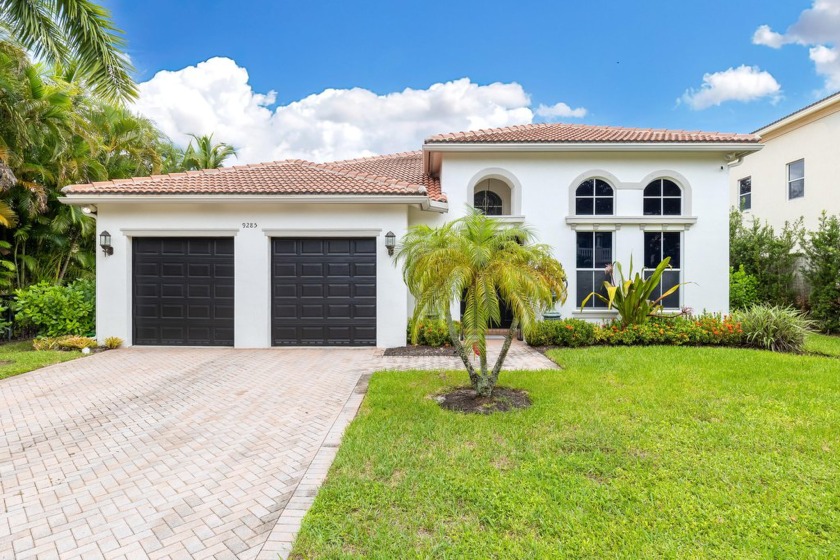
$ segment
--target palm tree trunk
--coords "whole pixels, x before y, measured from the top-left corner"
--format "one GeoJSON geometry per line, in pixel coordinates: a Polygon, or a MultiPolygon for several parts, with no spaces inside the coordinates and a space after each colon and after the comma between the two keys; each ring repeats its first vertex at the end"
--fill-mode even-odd
{"type": "Polygon", "coordinates": [[[491,386],[491,392],[493,387],[495,387],[497,381],[511,344],[519,325],[519,321],[518,318],[514,318],[508,333],[507,334],[501,350],[490,376],[491,386]]]}
{"type": "Polygon", "coordinates": [[[471,363],[466,351],[460,340],[460,337],[454,325],[449,307],[447,305],[445,313],[445,317],[451,341],[459,356],[462,360],[466,368],[472,385],[475,390],[479,381],[479,378],[471,363]]]}

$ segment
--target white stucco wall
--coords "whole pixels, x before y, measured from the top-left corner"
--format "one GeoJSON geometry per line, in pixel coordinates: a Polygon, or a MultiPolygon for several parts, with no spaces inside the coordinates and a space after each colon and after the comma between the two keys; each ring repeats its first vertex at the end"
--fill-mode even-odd
{"type": "MultiPolygon", "coordinates": [[[[669,231],[684,229],[682,243],[682,279],[691,283],[680,289],[681,305],[700,311],[728,312],[728,171],[721,153],[676,153],[672,152],[622,153],[522,153],[512,154],[490,153],[446,153],[443,161],[441,175],[443,187],[449,199],[449,214],[437,216],[413,210],[409,211],[409,223],[439,223],[461,216],[472,201],[473,185],[487,175],[506,178],[513,188],[513,207],[536,232],[540,241],[552,245],[569,278],[569,298],[559,309],[564,316],[604,317],[603,312],[581,312],[575,299],[576,234],[566,218],[574,213],[572,192],[586,177],[602,177],[616,188],[616,218],[598,216],[602,229],[615,228],[614,238],[615,256],[627,270],[631,255],[638,271],[643,261],[643,227],[664,228],[669,231]],[[635,218],[643,219],[642,190],[653,178],[668,177],[684,186],[683,217],[696,217],[695,223],[654,226],[633,223],[635,218]]],[[[593,226],[578,225],[582,230],[593,226]]]]}
{"type": "Polygon", "coordinates": [[[235,249],[235,346],[239,348],[262,348],[271,346],[270,240],[272,236],[351,237],[377,237],[379,244],[377,263],[377,345],[381,347],[401,346],[405,344],[407,290],[385,247],[384,235],[391,230],[399,237],[405,233],[407,222],[407,207],[402,205],[231,203],[218,202],[213,204],[173,204],[103,203],[98,205],[97,234],[105,229],[112,235],[113,255],[105,257],[99,250],[97,260],[97,335],[101,343],[107,336],[117,336],[132,344],[132,298],[131,237],[168,236],[233,236],[235,249]],[[256,228],[242,228],[243,222],[256,223],[256,228]]]}
{"type": "Polygon", "coordinates": [[[786,221],[792,222],[803,216],[805,227],[811,230],[816,229],[821,212],[825,210],[830,214],[840,214],[840,187],[838,183],[840,170],[840,112],[835,112],[816,121],[784,131],[781,135],[773,135],[761,139],[765,146],[761,151],[746,156],[742,164],[731,168],[729,205],[738,209],[738,180],[750,176],[752,180],[752,208],[744,215],[767,221],[778,231],[786,221]],[[805,158],[805,196],[788,200],[787,183],[787,163],[805,158]]]}

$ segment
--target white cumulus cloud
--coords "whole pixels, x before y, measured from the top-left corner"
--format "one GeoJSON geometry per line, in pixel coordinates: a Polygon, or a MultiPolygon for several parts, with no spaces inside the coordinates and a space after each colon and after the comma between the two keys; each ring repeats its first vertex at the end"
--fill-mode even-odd
{"type": "Polygon", "coordinates": [[[779,49],[784,44],[796,44],[809,47],[809,57],[815,65],[816,72],[825,79],[826,88],[833,90],[840,89],[840,0],[815,0],[811,7],[800,13],[798,20],[788,27],[784,33],[775,32],[767,25],[760,26],[753,35],[753,43],[779,49]]]}
{"type": "Polygon", "coordinates": [[[771,74],[754,66],[743,65],[736,68],[730,68],[724,71],[712,73],[708,73],[703,76],[703,83],[699,89],[688,89],[677,102],[684,102],[696,111],[719,105],[727,101],[737,101],[746,102],[770,96],[777,100],[781,89],[779,84],[771,74]]]}
{"type": "MultiPolygon", "coordinates": [[[[140,96],[135,106],[136,110],[155,121],[162,131],[182,145],[187,145],[189,133],[202,134],[215,133],[214,139],[234,145],[239,150],[237,162],[244,163],[292,158],[324,161],[419,149],[424,138],[437,133],[530,123],[534,118],[529,96],[519,83],[498,83],[479,85],[466,78],[432,85],[426,89],[409,89],[380,95],[364,88],[328,89],[287,104],[275,106],[276,92],[258,93],[251,87],[247,70],[228,58],[217,57],[177,71],[161,71],[148,81],[139,85],[140,96]]],[[[553,116],[562,116],[563,106],[569,111],[567,116],[578,117],[585,115],[585,109],[572,109],[561,102],[545,109],[553,116]]]]}
{"type": "Polygon", "coordinates": [[[572,109],[567,103],[560,102],[550,106],[540,104],[535,111],[536,115],[547,119],[566,118],[584,118],[587,114],[587,109],[582,107],[572,109]]]}

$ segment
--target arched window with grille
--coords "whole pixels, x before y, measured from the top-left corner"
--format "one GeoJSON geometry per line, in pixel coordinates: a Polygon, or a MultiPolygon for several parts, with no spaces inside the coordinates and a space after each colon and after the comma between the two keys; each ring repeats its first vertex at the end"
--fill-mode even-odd
{"type": "Polygon", "coordinates": [[[645,187],[643,195],[643,211],[644,215],[652,215],[673,216],[682,214],[682,189],[674,182],[668,179],[661,178],[653,181],[645,187]]]}
{"type": "Polygon", "coordinates": [[[615,206],[614,195],[614,190],[611,185],[602,179],[593,178],[583,181],[577,188],[575,194],[575,215],[613,215],[615,206]]]}

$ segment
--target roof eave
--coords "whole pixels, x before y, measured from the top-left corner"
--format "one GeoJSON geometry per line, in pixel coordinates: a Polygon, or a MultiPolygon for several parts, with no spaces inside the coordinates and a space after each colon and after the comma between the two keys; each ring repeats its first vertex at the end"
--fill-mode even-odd
{"type": "Polygon", "coordinates": [[[150,194],[76,193],[69,192],[58,200],[64,204],[76,206],[109,203],[126,204],[137,203],[170,204],[222,202],[231,203],[310,203],[315,202],[341,204],[416,204],[425,205],[429,203],[429,197],[425,195],[397,194],[368,195],[304,194],[293,195],[275,194],[150,194]]]}
{"type": "Polygon", "coordinates": [[[426,142],[423,146],[423,152],[586,152],[641,152],[718,152],[722,153],[741,152],[754,152],[760,150],[764,145],[757,142],[674,142],[670,143],[638,142],[633,143],[613,142],[604,142],[600,143],[592,142],[426,142]]]}
{"type": "Polygon", "coordinates": [[[833,105],[840,107],[840,92],[836,92],[820,100],[768,124],[752,133],[763,136],[807,118],[813,114],[824,110],[833,105]]]}

